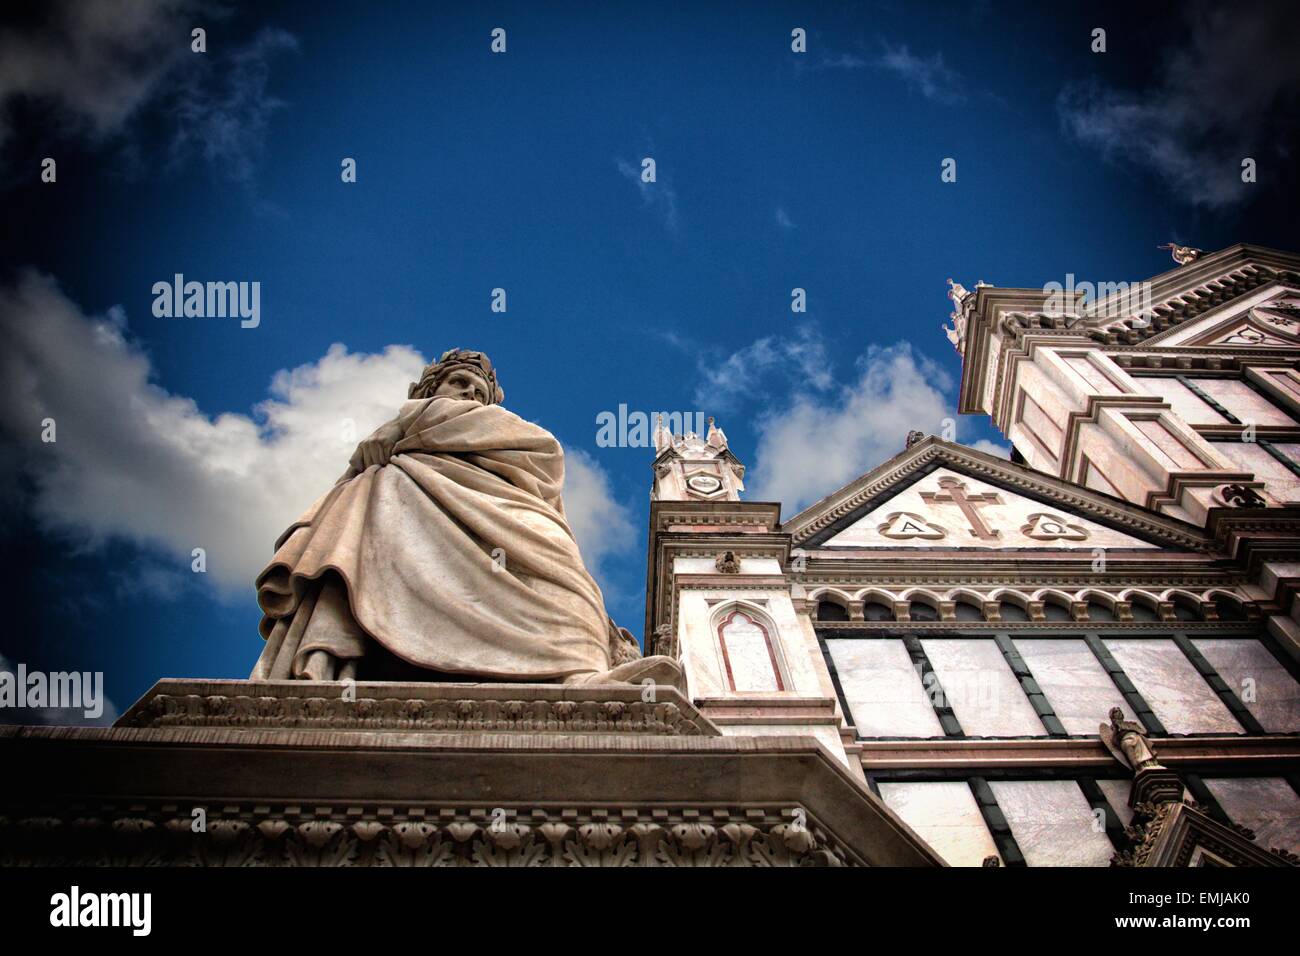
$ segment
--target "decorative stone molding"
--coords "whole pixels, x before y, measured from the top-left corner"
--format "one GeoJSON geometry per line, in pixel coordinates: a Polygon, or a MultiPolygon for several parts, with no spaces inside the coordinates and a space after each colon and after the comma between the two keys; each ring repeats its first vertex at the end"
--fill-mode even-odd
{"type": "Polygon", "coordinates": [[[58,813],[0,815],[0,865],[10,866],[391,867],[494,867],[644,866],[783,867],[856,865],[850,856],[800,807],[778,812],[751,809],[742,812],[686,807],[578,811],[549,808],[496,808],[492,810],[441,807],[317,809],[225,806],[196,833],[199,821],[179,805],[135,806],[81,808],[58,813]]]}
{"type": "Polygon", "coordinates": [[[141,728],[202,727],[467,733],[472,732],[539,734],[626,734],[684,736],[715,736],[719,733],[680,693],[669,687],[657,687],[654,702],[643,702],[641,686],[542,687],[529,685],[524,700],[521,685],[459,684],[387,685],[357,683],[355,700],[344,699],[344,683],[221,681],[163,681],[119,720],[118,726],[141,728]]]}
{"type": "Polygon", "coordinates": [[[1127,867],[1250,866],[1300,866],[1300,858],[1281,848],[1263,848],[1254,844],[1255,834],[1244,826],[1219,823],[1197,804],[1177,801],[1135,803],[1133,820],[1124,830],[1126,846],[1116,852],[1111,861],[1112,866],[1127,867]]]}

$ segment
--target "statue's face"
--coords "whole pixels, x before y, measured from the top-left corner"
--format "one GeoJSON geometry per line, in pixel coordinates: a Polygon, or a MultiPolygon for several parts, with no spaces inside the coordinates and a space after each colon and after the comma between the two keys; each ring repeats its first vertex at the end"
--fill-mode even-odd
{"type": "Polygon", "coordinates": [[[464,400],[473,400],[483,404],[488,404],[488,385],[483,377],[466,369],[456,369],[437,387],[432,397],[447,397],[464,400]]]}

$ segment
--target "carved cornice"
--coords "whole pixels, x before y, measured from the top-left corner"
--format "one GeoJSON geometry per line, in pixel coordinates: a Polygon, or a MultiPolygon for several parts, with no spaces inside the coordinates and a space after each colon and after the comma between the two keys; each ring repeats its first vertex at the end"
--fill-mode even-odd
{"type": "Polygon", "coordinates": [[[637,700],[568,700],[372,698],[361,696],[351,701],[340,698],[265,696],[255,694],[178,694],[158,693],[141,702],[119,724],[138,728],[199,727],[393,731],[520,733],[529,734],[639,734],[681,736],[717,735],[705,719],[671,701],[648,703],[637,700]]]}
{"type": "Polygon", "coordinates": [[[474,808],[441,806],[324,808],[227,806],[199,820],[191,808],[175,805],[101,805],[77,807],[0,809],[0,866],[234,866],[417,867],[718,866],[741,867],[848,866],[861,865],[801,808],[724,810],[711,807],[599,808],[583,812],[545,807],[474,808]]]}

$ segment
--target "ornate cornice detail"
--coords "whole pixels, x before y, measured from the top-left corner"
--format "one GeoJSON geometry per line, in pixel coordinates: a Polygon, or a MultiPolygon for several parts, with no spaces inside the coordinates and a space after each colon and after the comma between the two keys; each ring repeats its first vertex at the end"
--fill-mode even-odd
{"type": "Polygon", "coordinates": [[[1191,633],[1207,632],[1246,636],[1258,633],[1259,626],[1241,622],[1171,620],[1167,621],[1129,622],[1116,621],[1112,622],[1078,620],[1066,621],[1045,620],[1015,621],[910,621],[891,620],[877,621],[826,621],[814,620],[813,625],[819,631],[962,631],[971,630],[984,632],[1030,630],[1037,632],[1048,631],[1059,631],[1065,636],[1078,636],[1082,631],[1109,634],[1114,632],[1159,630],[1163,632],[1184,631],[1191,633]]]}
{"type": "Polygon", "coordinates": [[[631,734],[685,736],[716,736],[715,730],[671,701],[651,703],[634,700],[568,700],[361,698],[351,701],[340,698],[205,694],[178,695],[159,693],[146,700],[123,721],[123,725],[142,728],[197,727],[395,731],[467,732],[545,734],[631,734]]]}
{"type": "Polygon", "coordinates": [[[851,866],[860,864],[801,808],[724,810],[683,807],[643,809],[620,807],[582,812],[537,807],[476,809],[442,807],[322,809],[304,813],[299,807],[223,807],[220,814],[199,818],[186,807],[98,806],[28,814],[21,811],[0,814],[0,865],[266,867],[291,866],[358,867],[420,867],[715,866],[740,867],[851,866]]]}

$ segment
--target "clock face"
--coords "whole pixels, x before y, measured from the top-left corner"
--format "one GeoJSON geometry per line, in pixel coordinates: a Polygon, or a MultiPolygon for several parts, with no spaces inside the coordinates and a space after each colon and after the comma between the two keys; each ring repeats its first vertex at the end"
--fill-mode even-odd
{"type": "Polygon", "coordinates": [[[688,487],[694,491],[704,495],[712,494],[719,490],[722,486],[721,481],[715,476],[703,474],[691,476],[687,481],[688,487]]]}

